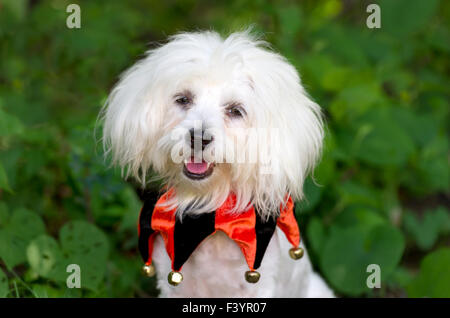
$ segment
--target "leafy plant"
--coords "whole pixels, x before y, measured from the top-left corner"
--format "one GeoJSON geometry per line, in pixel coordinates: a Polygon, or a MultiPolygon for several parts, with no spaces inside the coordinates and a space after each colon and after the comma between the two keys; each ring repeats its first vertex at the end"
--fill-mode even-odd
{"type": "MultiPolygon", "coordinates": [[[[381,29],[367,29],[365,3],[333,0],[279,1],[150,1],[81,1],[82,29],[67,29],[65,3],[57,1],[0,0],[0,297],[141,297],[158,295],[155,280],[140,276],[141,261],[137,251],[136,223],[141,205],[141,190],[132,183],[123,181],[120,172],[107,166],[100,143],[101,123],[97,122],[98,114],[119,74],[134,63],[152,45],[181,30],[216,29],[224,34],[252,25],[300,71],[303,85],[322,107],[327,126],[323,158],[304,186],[305,200],[296,204],[296,212],[304,239],[315,268],[333,288],[338,296],[382,297],[386,296],[449,297],[448,277],[449,203],[448,135],[450,86],[449,1],[378,0],[381,11],[381,29]],[[67,264],[81,264],[82,289],[70,289],[66,287],[67,264]],[[368,264],[379,264],[381,271],[381,289],[369,289],[366,284],[368,264]]],[[[159,184],[150,184],[147,192],[156,193],[159,184]]]]}
{"type": "Polygon", "coordinates": [[[450,263],[450,249],[446,248],[441,249],[431,253],[424,258],[421,264],[421,269],[419,274],[408,287],[409,296],[416,297],[450,297],[450,292],[448,288],[450,281],[450,274],[448,270],[450,263]]]}

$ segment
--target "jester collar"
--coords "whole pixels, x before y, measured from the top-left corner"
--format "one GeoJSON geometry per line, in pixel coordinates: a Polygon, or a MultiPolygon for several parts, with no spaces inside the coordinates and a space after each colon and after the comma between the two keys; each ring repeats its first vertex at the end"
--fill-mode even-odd
{"type": "Polygon", "coordinates": [[[152,255],[154,239],[158,233],[162,235],[167,253],[171,260],[172,271],[169,275],[169,283],[176,286],[181,282],[183,277],[180,272],[183,265],[199,244],[205,239],[218,231],[222,231],[240,247],[250,270],[246,272],[245,277],[248,282],[255,283],[259,280],[260,275],[256,270],[260,266],[270,240],[277,226],[283,231],[287,239],[294,247],[288,253],[294,259],[302,258],[303,250],[299,247],[300,239],[300,232],[294,213],[294,204],[292,198],[288,197],[287,203],[280,207],[280,212],[278,217],[266,220],[261,218],[260,214],[252,206],[245,211],[238,214],[229,212],[235,204],[236,198],[234,194],[230,194],[224,204],[215,211],[198,215],[184,215],[182,222],[176,215],[176,208],[168,211],[164,205],[174,193],[173,188],[160,197],[155,205],[154,200],[146,200],[140,213],[138,226],[139,244],[139,250],[145,263],[143,269],[145,274],[152,276],[155,271],[152,265],[152,255]]]}

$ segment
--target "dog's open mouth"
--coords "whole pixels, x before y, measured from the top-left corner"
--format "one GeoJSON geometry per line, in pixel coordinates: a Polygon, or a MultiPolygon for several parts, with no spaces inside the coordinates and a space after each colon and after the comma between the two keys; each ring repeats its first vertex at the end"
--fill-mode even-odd
{"type": "Polygon", "coordinates": [[[193,156],[190,160],[186,160],[184,164],[183,171],[183,172],[188,178],[196,180],[204,179],[212,174],[214,168],[214,164],[213,163],[209,163],[203,160],[200,162],[194,162],[193,156]]]}

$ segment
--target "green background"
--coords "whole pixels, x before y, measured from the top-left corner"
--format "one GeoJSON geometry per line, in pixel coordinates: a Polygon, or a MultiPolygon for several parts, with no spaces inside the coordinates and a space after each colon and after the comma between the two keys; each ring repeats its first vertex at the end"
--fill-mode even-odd
{"type": "Polygon", "coordinates": [[[98,113],[119,74],[141,57],[144,51],[176,32],[212,28],[224,34],[252,25],[299,70],[305,87],[325,111],[327,131],[323,158],[315,172],[316,183],[308,179],[305,184],[306,198],[296,209],[302,233],[315,268],[341,297],[450,297],[449,135],[450,59],[450,2],[434,0],[348,1],[176,1],[50,1],[0,0],[0,297],[135,297],[156,296],[155,280],[140,276],[141,259],[137,252],[137,219],[141,204],[135,183],[122,181],[119,171],[107,168],[95,130],[98,113]],[[73,262],[82,267],[82,289],[67,289],[65,267],[73,262]],[[67,29],[66,5],[77,2],[81,7],[81,29],[67,29]],[[377,2],[381,8],[381,29],[368,29],[366,6],[377,2]],[[379,264],[381,269],[381,289],[368,289],[366,284],[368,264],[379,264]]]}

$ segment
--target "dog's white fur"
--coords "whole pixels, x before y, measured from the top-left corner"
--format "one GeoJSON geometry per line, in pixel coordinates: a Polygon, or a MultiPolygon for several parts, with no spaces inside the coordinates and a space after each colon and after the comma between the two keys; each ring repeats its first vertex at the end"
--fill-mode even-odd
{"type": "MultiPolygon", "coordinates": [[[[103,110],[105,151],[112,154],[113,162],[125,169],[127,176],[133,176],[146,185],[151,168],[177,193],[168,206],[177,206],[179,218],[185,213],[203,213],[214,210],[223,204],[230,192],[236,193],[237,202],[233,212],[238,213],[252,203],[262,216],[269,217],[279,213],[279,207],[285,203],[286,194],[290,194],[294,200],[302,200],[304,179],[313,168],[321,154],[323,130],[319,106],[310,99],[301,84],[297,71],[285,58],[269,49],[269,45],[246,31],[232,34],[224,39],[214,32],[183,33],[173,36],[167,44],[147,52],[146,57],[125,72],[113,90],[103,110]],[[213,174],[203,180],[192,180],[183,173],[183,162],[174,162],[174,149],[181,141],[174,139],[174,131],[187,131],[199,123],[215,137],[207,149],[215,156],[213,174]],[[255,153],[262,159],[264,151],[270,151],[270,161],[244,162],[237,163],[224,155],[231,143],[236,152],[255,153]],[[265,134],[258,134],[255,148],[247,137],[239,138],[242,130],[262,127],[276,138],[270,141],[265,134]],[[227,115],[226,108],[236,104],[244,111],[242,117],[234,118],[227,115]],[[177,104],[176,98],[189,94],[191,103],[186,107],[177,104]]],[[[284,235],[277,229],[269,245],[260,268],[261,278],[257,284],[249,284],[244,279],[244,273],[248,268],[239,246],[221,233],[217,233],[203,242],[183,266],[183,283],[176,287],[169,286],[166,279],[171,267],[161,239],[156,240],[153,258],[156,268],[161,296],[218,297],[326,297],[334,295],[321,278],[314,273],[307,255],[299,261],[292,261],[287,254],[290,247],[284,235]]],[[[175,153],[185,159],[191,158],[190,152],[182,150],[175,153]]]]}

